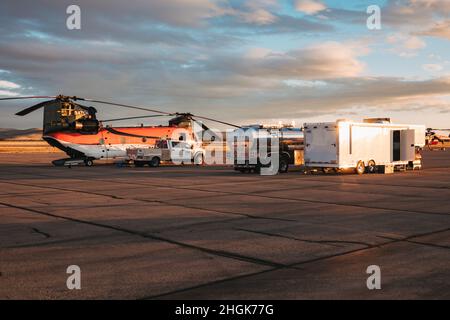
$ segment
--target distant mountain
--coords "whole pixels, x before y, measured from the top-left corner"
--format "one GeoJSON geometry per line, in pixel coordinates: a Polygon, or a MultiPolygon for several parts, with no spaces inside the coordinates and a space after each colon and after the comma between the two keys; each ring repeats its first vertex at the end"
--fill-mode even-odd
{"type": "Polygon", "coordinates": [[[20,140],[31,141],[35,141],[42,140],[42,129],[37,128],[23,129],[0,128],[0,140],[16,141],[20,140]]]}

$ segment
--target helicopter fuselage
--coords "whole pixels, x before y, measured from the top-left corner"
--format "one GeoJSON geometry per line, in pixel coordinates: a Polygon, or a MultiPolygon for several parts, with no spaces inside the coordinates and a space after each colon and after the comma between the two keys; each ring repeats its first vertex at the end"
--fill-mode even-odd
{"type": "Polygon", "coordinates": [[[185,139],[184,135],[189,134],[189,129],[182,129],[178,127],[170,126],[159,126],[155,127],[117,127],[112,130],[108,130],[108,128],[100,128],[95,134],[85,134],[77,132],[65,132],[65,131],[45,133],[43,139],[53,146],[63,151],[72,158],[107,159],[115,159],[125,157],[127,148],[153,146],[158,138],[162,139],[173,138],[175,134],[179,140],[181,135],[185,139]],[[122,134],[116,134],[113,132],[119,132],[122,134]]]}

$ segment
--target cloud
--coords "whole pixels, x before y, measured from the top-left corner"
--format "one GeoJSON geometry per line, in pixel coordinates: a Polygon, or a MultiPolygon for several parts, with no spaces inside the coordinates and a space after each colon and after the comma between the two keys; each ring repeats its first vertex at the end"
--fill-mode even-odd
{"type": "Polygon", "coordinates": [[[433,24],[429,29],[418,32],[417,34],[420,35],[430,36],[437,37],[445,39],[450,40],[450,20],[444,20],[446,21],[441,21],[433,24]]]}
{"type": "Polygon", "coordinates": [[[298,0],[295,2],[295,6],[296,10],[307,14],[315,14],[324,10],[328,7],[321,2],[316,0],[298,0]]]}
{"type": "Polygon", "coordinates": [[[324,81],[314,80],[313,81],[309,80],[287,79],[289,80],[284,80],[283,83],[290,87],[294,87],[292,88],[299,87],[310,87],[308,88],[316,87],[325,86],[328,84],[324,81]]]}
{"type": "Polygon", "coordinates": [[[438,64],[423,64],[422,66],[423,70],[431,72],[435,72],[443,70],[443,66],[442,66],[438,64]]]}
{"type": "Polygon", "coordinates": [[[13,82],[8,81],[4,80],[0,80],[0,88],[3,89],[17,89],[21,87],[21,86],[13,82]]]}
{"type": "Polygon", "coordinates": [[[0,97],[12,97],[20,95],[18,93],[7,90],[0,90],[0,97]]]}
{"type": "MultiPolygon", "coordinates": [[[[386,1],[386,3],[381,9],[382,29],[394,29],[399,33],[412,36],[428,36],[447,39],[450,39],[450,1],[446,0],[397,0],[393,1],[386,1]]],[[[338,21],[342,23],[349,23],[356,25],[364,26],[367,16],[364,9],[334,8],[330,7],[325,10],[320,12],[320,16],[324,16],[329,21],[338,21]]]]}
{"type": "Polygon", "coordinates": [[[244,3],[243,6],[238,9],[234,10],[231,14],[236,16],[242,21],[246,23],[260,25],[265,25],[274,23],[279,18],[271,11],[278,6],[277,0],[252,0],[244,3]]]}
{"type": "Polygon", "coordinates": [[[409,37],[403,41],[403,45],[406,49],[411,50],[415,50],[424,48],[426,45],[426,43],[424,41],[417,37],[411,36],[413,37],[409,37]]]}
{"type": "MultiPolygon", "coordinates": [[[[417,112],[425,112],[431,108],[446,112],[450,111],[450,77],[418,81],[407,80],[400,78],[376,77],[378,78],[363,78],[333,79],[327,80],[326,91],[322,86],[316,87],[291,87],[271,98],[267,96],[263,98],[257,115],[262,119],[268,114],[270,118],[287,119],[318,116],[328,114],[335,114],[353,108],[358,108],[364,112],[375,111],[381,114],[394,110],[407,112],[413,110],[417,112]],[[277,110],[275,114],[272,110],[277,110]]],[[[250,112],[247,116],[251,116],[250,112]]]]}
{"type": "Polygon", "coordinates": [[[386,40],[389,44],[393,45],[392,52],[394,52],[400,56],[404,57],[408,57],[415,56],[418,50],[420,50],[426,47],[425,41],[420,38],[416,36],[412,36],[407,34],[396,33],[398,34],[392,34],[388,36],[386,40]]]}
{"type": "Polygon", "coordinates": [[[388,25],[411,35],[423,35],[447,39],[449,39],[449,26],[450,22],[448,18],[450,15],[450,1],[446,0],[400,0],[389,2],[382,12],[382,21],[388,25]]]}
{"type": "Polygon", "coordinates": [[[249,77],[283,78],[316,79],[322,79],[342,77],[351,77],[359,75],[364,69],[364,64],[356,58],[365,53],[367,49],[359,45],[349,43],[345,44],[334,42],[326,42],[320,44],[284,52],[266,51],[260,50],[257,54],[253,51],[242,57],[231,56],[225,57],[216,57],[208,64],[208,68],[215,69],[220,68],[229,72],[249,77]]]}
{"type": "MultiPolygon", "coordinates": [[[[375,70],[367,70],[366,66],[381,56],[370,57],[368,44],[358,39],[370,37],[370,47],[385,47],[387,40],[392,54],[413,56],[426,46],[424,35],[445,37],[445,5],[450,2],[408,0],[390,1],[382,10],[383,31],[367,33],[365,8],[346,4],[336,8],[327,8],[324,1],[301,1],[305,14],[301,14],[292,6],[273,0],[236,1],[232,0],[137,0],[130,3],[117,0],[109,0],[107,5],[100,1],[76,0],[82,10],[82,29],[79,33],[65,29],[65,8],[74,1],[29,0],[0,2],[0,68],[11,73],[0,73],[0,79],[23,86],[19,88],[0,88],[2,95],[33,94],[64,94],[106,99],[132,104],[154,106],[167,111],[193,112],[234,122],[257,118],[288,118],[307,115],[334,114],[353,108],[371,108],[382,112],[393,109],[425,110],[430,106],[449,111],[449,81],[444,78],[415,81],[402,78],[405,67],[387,64],[375,70]],[[379,75],[392,74],[399,69],[398,78],[368,77],[369,72],[379,75]]],[[[415,70],[406,70],[408,74],[438,67],[429,65],[436,64],[446,67],[445,61],[428,58],[423,61],[419,55],[415,70]]],[[[99,107],[101,117],[135,115],[127,110],[99,107]]],[[[436,45],[435,39],[425,39],[435,55],[448,56],[446,46],[436,45]]],[[[22,121],[42,122],[38,111],[22,121]]],[[[9,104],[13,108],[29,103],[24,101],[9,104]]],[[[0,126],[16,119],[0,118],[0,126]]]]}

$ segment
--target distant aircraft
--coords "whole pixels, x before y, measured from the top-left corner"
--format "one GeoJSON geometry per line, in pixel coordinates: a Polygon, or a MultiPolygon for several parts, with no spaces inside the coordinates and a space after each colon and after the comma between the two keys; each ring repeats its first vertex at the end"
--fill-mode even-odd
{"type": "Polygon", "coordinates": [[[437,133],[437,131],[445,131],[450,132],[450,129],[441,129],[427,128],[426,135],[426,141],[427,145],[430,150],[433,149],[439,148],[440,149],[445,149],[446,147],[450,147],[450,134],[447,136],[437,133]]]}

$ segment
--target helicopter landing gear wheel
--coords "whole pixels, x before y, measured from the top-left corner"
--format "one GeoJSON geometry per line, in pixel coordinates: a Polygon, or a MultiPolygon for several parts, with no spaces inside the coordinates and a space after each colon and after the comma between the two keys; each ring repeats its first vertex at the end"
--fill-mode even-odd
{"type": "Polygon", "coordinates": [[[368,165],[366,169],[367,173],[374,174],[372,173],[376,173],[377,169],[376,164],[374,160],[370,160],[368,163],[368,165]]]}
{"type": "Polygon", "coordinates": [[[356,166],[355,170],[358,175],[360,175],[364,174],[365,170],[365,166],[363,161],[358,161],[358,162],[356,166]]]}

